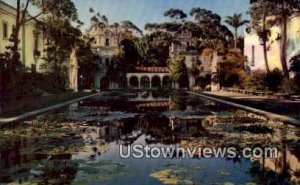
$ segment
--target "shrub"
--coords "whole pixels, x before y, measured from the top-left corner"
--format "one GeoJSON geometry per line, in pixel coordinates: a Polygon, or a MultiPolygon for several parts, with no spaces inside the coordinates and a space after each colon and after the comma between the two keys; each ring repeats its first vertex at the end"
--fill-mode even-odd
{"type": "Polygon", "coordinates": [[[281,71],[280,70],[276,68],[276,69],[273,70],[273,71],[266,74],[266,79],[265,77],[267,88],[268,86],[268,90],[276,92],[278,92],[278,91],[283,79],[283,75],[281,71]]]}
{"type": "Polygon", "coordinates": [[[295,79],[292,79],[284,78],[280,87],[280,92],[288,94],[294,94],[298,91],[298,87],[297,83],[295,79]]]}
{"type": "Polygon", "coordinates": [[[211,84],[211,76],[210,74],[206,74],[208,75],[197,77],[196,80],[196,85],[200,87],[201,89],[205,89],[206,87],[207,86],[211,84]]]}
{"type": "Polygon", "coordinates": [[[254,71],[244,79],[243,85],[247,90],[260,91],[266,90],[266,73],[262,71],[254,71]]]}

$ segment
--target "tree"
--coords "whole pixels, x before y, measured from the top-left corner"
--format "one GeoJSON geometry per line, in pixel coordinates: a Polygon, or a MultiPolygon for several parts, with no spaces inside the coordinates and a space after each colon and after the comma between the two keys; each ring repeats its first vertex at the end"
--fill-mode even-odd
{"type": "Polygon", "coordinates": [[[227,47],[229,41],[232,37],[232,34],[227,27],[221,24],[221,17],[217,14],[216,14],[209,10],[204,9],[197,7],[199,8],[193,8],[190,13],[190,15],[195,17],[195,19],[197,22],[199,30],[201,30],[199,34],[198,35],[198,47],[202,47],[203,48],[208,47],[215,50],[219,50],[227,47]]]}
{"type": "Polygon", "coordinates": [[[137,31],[140,35],[143,35],[143,33],[141,29],[129,20],[125,20],[121,22],[123,27],[127,30],[131,30],[129,29],[137,31]]]}
{"type": "Polygon", "coordinates": [[[76,50],[79,42],[80,42],[82,34],[79,28],[82,24],[78,19],[77,10],[74,3],[68,0],[64,0],[64,4],[59,5],[55,5],[56,9],[49,11],[47,15],[40,18],[43,23],[43,30],[44,36],[47,41],[46,46],[46,54],[43,58],[46,62],[42,67],[48,72],[53,79],[51,86],[54,90],[64,90],[66,86],[66,78],[67,74],[64,63],[69,60],[72,50],[76,50]],[[73,27],[74,23],[77,23],[77,27],[73,27]]]}
{"type": "Polygon", "coordinates": [[[91,46],[91,42],[92,40],[84,38],[84,39],[79,40],[79,42],[77,44],[77,49],[76,53],[78,57],[78,62],[79,68],[78,73],[79,79],[80,89],[88,89],[93,87],[93,83],[94,77],[96,73],[98,66],[94,61],[100,60],[99,59],[99,57],[92,52],[91,46]]]}
{"type": "Polygon", "coordinates": [[[242,20],[242,15],[241,13],[239,14],[235,14],[232,16],[227,16],[227,20],[226,18],[225,23],[226,23],[232,27],[234,28],[234,47],[237,48],[238,32],[238,28],[250,22],[247,20],[242,20]]]}
{"type": "Polygon", "coordinates": [[[290,70],[290,71],[294,73],[295,75],[295,79],[298,85],[299,91],[300,89],[300,54],[299,54],[295,56],[290,60],[291,65],[290,70]]]}
{"type": "Polygon", "coordinates": [[[287,37],[288,21],[291,16],[295,13],[300,11],[300,1],[298,0],[266,0],[269,2],[274,2],[273,6],[272,7],[273,11],[273,15],[277,16],[279,23],[281,26],[282,31],[281,38],[281,61],[282,67],[284,74],[285,77],[289,78],[289,73],[287,63],[287,37]]]}
{"type": "Polygon", "coordinates": [[[179,9],[174,9],[172,8],[164,12],[164,16],[166,17],[170,17],[172,19],[184,21],[183,20],[188,17],[187,16],[186,12],[185,14],[183,10],[179,9]]]}
{"type": "Polygon", "coordinates": [[[184,62],[185,59],[182,57],[176,55],[168,60],[170,70],[173,80],[178,83],[180,88],[184,88],[189,87],[189,83],[188,74],[187,68],[184,62]]]}
{"type": "Polygon", "coordinates": [[[101,15],[100,12],[97,12],[97,14],[93,8],[90,8],[89,11],[89,13],[94,14],[91,18],[92,19],[90,19],[93,26],[97,26],[102,27],[108,24],[108,22],[109,22],[107,17],[105,15],[101,15]]]}
{"type": "Polygon", "coordinates": [[[221,87],[231,87],[236,86],[241,87],[245,76],[246,76],[246,72],[244,68],[244,64],[246,59],[243,55],[237,52],[229,52],[224,55],[223,60],[223,61],[218,64],[218,72],[217,79],[219,80],[221,87]]]}
{"type": "Polygon", "coordinates": [[[77,20],[77,13],[75,14],[72,13],[72,7],[75,7],[73,1],[69,0],[24,0],[24,6],[21,6],[21,0],[16,0],[16,16],[13,32],[10,40],[13,44],[7,48],[10,50],[9,61],[10,61],[9,68],[9,75],[11,90],[12,100],[14,100],[16,91],[18,91],[19,86],[16,81],[21,74],[24,68],[21,64],[20,60],[19,47],[19,34],[21,27],[25,25],[31,21],[35,21],[39,18],[48,16],[50,12],[55,12],[56,15],[65,15],[69,16],[73,20],[77,20]],[[33,16],[29,15],[28,12],[30,6],[33,6],[36,10],[37,13],[33,16]]]}
{"type": "Polygon", "coordinates": [[[169,47],[173,38],[173,36],[167,32],[157,31],[152,33],[141,38],[135,40],[135,44],[139,58],[139,63],[145,66],[159,66],[159,67],[163,66],[167,66],[166,60],[167,61],[169,57],[169,47]]]}
{"type": "Polygon", "coordinates": [[[254,3],[252,3],[249,12],[251,16],[254,27],[256,31],[262,42],[264,55],[265,64],[266,66],[267,72],[270,72],[269,63],[268,64],[267,45],[268,38],[270,31],[270,29],[274,24],[267,22],[267,17],[271,15],[272,15],[273,9],[274,5],[275,6],[274,2],[266,1],[262,0],[258,0],[254,3]]]}

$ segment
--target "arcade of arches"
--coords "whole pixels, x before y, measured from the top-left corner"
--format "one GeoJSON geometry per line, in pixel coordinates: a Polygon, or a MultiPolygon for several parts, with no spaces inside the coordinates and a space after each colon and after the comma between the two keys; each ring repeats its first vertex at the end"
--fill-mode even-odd
{"type": "Polygon", "coordinates": [[[157,88],[162,86],[166,87],[170,87],[172,86],[172,82],[170,76],[168,68],[160,67],[136,67],[134,72],[129,73],[128,72],[126,76],[127,78],[127,86],[135,88],[143,89],[152,88],[157,88]]]}
{"type": "Polygon", "coordinates": [[[165,87],[170,87],[172,86],[172,82],[170,76],[168,75],[149,74],[128,74],[127,77],[127,86],[135,88],[140,88],[144,89],[151,88],[156,88],[164,86],[165,87]]]}

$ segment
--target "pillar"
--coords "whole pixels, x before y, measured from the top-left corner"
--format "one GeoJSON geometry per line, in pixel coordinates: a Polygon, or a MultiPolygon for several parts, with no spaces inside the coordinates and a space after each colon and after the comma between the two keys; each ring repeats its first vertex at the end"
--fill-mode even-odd
{"type": "Polygon", "coordinates": [[[138,77],[138,89],[142,88],[141,87],[141,77],[138,77]]]}
{"type": "Polygon", "coordinates": [[[130,76],[127,76],[126,81],[127,87],[130,87],[130,76]]]}

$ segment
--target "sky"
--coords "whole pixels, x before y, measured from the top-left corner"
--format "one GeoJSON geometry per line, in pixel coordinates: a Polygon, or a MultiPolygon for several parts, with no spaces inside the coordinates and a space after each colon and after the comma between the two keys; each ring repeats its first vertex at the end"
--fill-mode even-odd
{"type": "MultiPolygon", "coordinates": [[[[162,22],[168,19],[163,16],[163,12],[171,8],[178,8],[184,10],[188,14],[193,7],[199,7],[208,9],[220,15],[223,19],[223,22],[226,17],[235,13],[243,13],[244,19],[249,19],[249,15],[246,14],[249,7],[249,0],[73,0],[75,3],[78,10],[79,16],[84,23],[83,29],[89,28],[90,23],[90,19],[92,15],[89,11],[90,8],[93,8],[96,12],[100,12],[101,15],[106,15],[110,23],[119,22],[123,20],[131,20],[135,24],[141,29],[143,30],[146,23],[162,22]]],[[[3,0],[11,4],[15,4],[16,0],[3,0]]],[[[242,33],[242,30],[239,31],[242,33]]]]}
{"type": "Polygon", "coordinates": [[[249,19],[249,17],[246,13],[249,7],[249,0],[75,0],[81,20],[88,24],[84,26],[88,26],[91,15],[89,12],[89,8],[93,8],[97,13],[98,11],[102,14],[106,15],[111,23],[120,21],[125,20],[131,20],[135,24],[143,31],[145,23],[162,22],[168,19],[163,16],[165,11],[171,8],[178,8],[184,10],[188,14],[193,7],[199,7],[209,9],[223,17],[223,22],[227,15],[232,15],[235,13],[243,13],[245,19],[249,19]]]}

